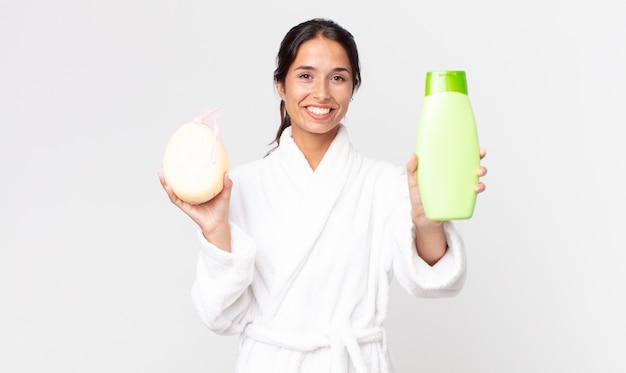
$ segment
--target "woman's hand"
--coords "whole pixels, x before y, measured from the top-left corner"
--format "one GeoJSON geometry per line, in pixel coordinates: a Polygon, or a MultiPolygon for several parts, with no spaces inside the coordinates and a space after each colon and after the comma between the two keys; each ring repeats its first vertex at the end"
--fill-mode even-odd
{"type": "MultiPolygon", "coordinates": [[[[416,154],[412,153],[406,167],[408,178],[408,183],[410,196],[412,207],[412,216],[414,224],[422,223],[429,224],[428,222],[424,222],[425,219],[428,220],[425,215],[424,210],[420,196],[418,183],[417,182],[417,175],[418,159],[416,154]]],[[[476,193],[481,193],[485,191],[486,186],[483,182],[479,182],[474,188],[476,193]]],[[[481,165],[477,171],[477,176],[482,177],[487,174],[487,168],[481,165]]],[[[480,150],[480,159],[482,160],[486,155],[486,150],[482,147],[480,150]]],[[[433,223],[440,223],[442,222],[429,221],[433,223]]]]}
{"type": "MultiPolygon", "coordinates": [[[[411,203],[411,217],[416,230],[416,243],[418,254],[428,263],[432,265],[438,261],[445,253],[447,245],[443,228],[443,222],[430,220],[426,217],[420,195],[417,179],[418,156],[413,152],[406,166],[408,178],[408,184],[411,203]]],[[[483,182],[479,182],[474,188],[476,193],[481,193],[487,188],[483,182]]],[[[477,176],[482,177],[487,174],[487,169],[481,165],[477,171],[477,176]]],[[[481,161],[486,155],[486,149],[480,148],[480,157],[481,161]]]]}
{"type": "Polygon", "coordinates": [[[232,188],[232,182],[226,173],[224,176],[222,191],[210,200],[201,204],[191,204],[184,201],[177,197],[173,191],[167,184],[162,174],[159,172],[159,179],[161,184],[168,195],[171,202],[179,208],[193,220],[200,228],[205,238],[210,242],[221,249],[230,252],[230,236],[229,213],[230,199],[232,188]]]}

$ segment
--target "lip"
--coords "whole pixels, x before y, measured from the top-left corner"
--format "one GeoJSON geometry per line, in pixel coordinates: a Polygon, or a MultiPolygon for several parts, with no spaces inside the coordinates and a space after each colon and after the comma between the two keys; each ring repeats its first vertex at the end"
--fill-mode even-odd
{"type": "Polygon", "coordinates": [[[332,116],[333,112],[335,109],[331,107],[326,106],[312,105],[308,105],[304,107],[305,112],[306,111],[307,115],[314,119],[318,120],[322,120],[327,119],[332,116]],[[309,108],[324,109],[329,109],[328,113],[321,114],[310,111],[309,108]]]}

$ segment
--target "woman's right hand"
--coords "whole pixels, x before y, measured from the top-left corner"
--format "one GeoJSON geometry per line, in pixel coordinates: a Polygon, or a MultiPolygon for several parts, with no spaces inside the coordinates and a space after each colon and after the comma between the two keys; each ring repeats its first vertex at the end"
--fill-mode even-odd
{"type": "Polygon", "coordinates": [[[159,173],[159,179],[162,186],[168,195],[171,202],[179,208],[193,220],[200,228],[205,238],[212,244],[225,251],[230,252],[230,236],[229,213],[230,199],[233,183],[226,173],[224,176],[222,191],[210,200],[201,204],[190,204],[178,198],[171,188],[167,184],[162,173],[159,173]]]}

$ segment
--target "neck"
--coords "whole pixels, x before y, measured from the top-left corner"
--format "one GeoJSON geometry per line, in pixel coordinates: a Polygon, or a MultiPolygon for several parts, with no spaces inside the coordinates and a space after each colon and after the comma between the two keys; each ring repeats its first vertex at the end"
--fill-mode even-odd
{"type": "Polygon", "coordinates": [[[292,138],[307,160],[312,170],[316,170],[317,168],[338,132],[339,127],[334,128],[329,132],[321,134],[309,133],[304,131],[300,131],[296,126],[292,126],[292,138]]]}

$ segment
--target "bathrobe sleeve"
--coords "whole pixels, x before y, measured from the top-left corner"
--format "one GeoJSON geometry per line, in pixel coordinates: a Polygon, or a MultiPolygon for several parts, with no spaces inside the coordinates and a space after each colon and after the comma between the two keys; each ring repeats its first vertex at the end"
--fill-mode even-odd
{"type": "Polygon", "coordinates": [[[253,277],[256,248],[254,242],[235,224],[231,222],[231,252],[226,252],[216,247],[207,241],[199,230],[198,237],[200,244],[200,252],[198,257],[196,278],[192,288],[192,298],[195,306],[204,324],[210,329],[219,334],[233,334],[240,333],[249,321],[252,298],[251,284],[253,277]]]}
{"type": "Polygon", "coordinates": [[[432,266],[425,262],[417,253],[415,246],[415,231],[410,214],[411,210],[407,181],[407,176],[405,170],[399,169],[394,177],[390,177],[389,180],[395,180],[392,190],[393,202],[386,205],[390,207],[386,213],[389,217],[385,220],[387,237],[390,244],[391,266],[395,277],[403,288],[413,296],[432,298],[454,296],[462,289],[465,278],[465,255],[463,242],[452,222],[444,222],[444,228],[448,247],[446,252],[440,260],[432,266]]]}

